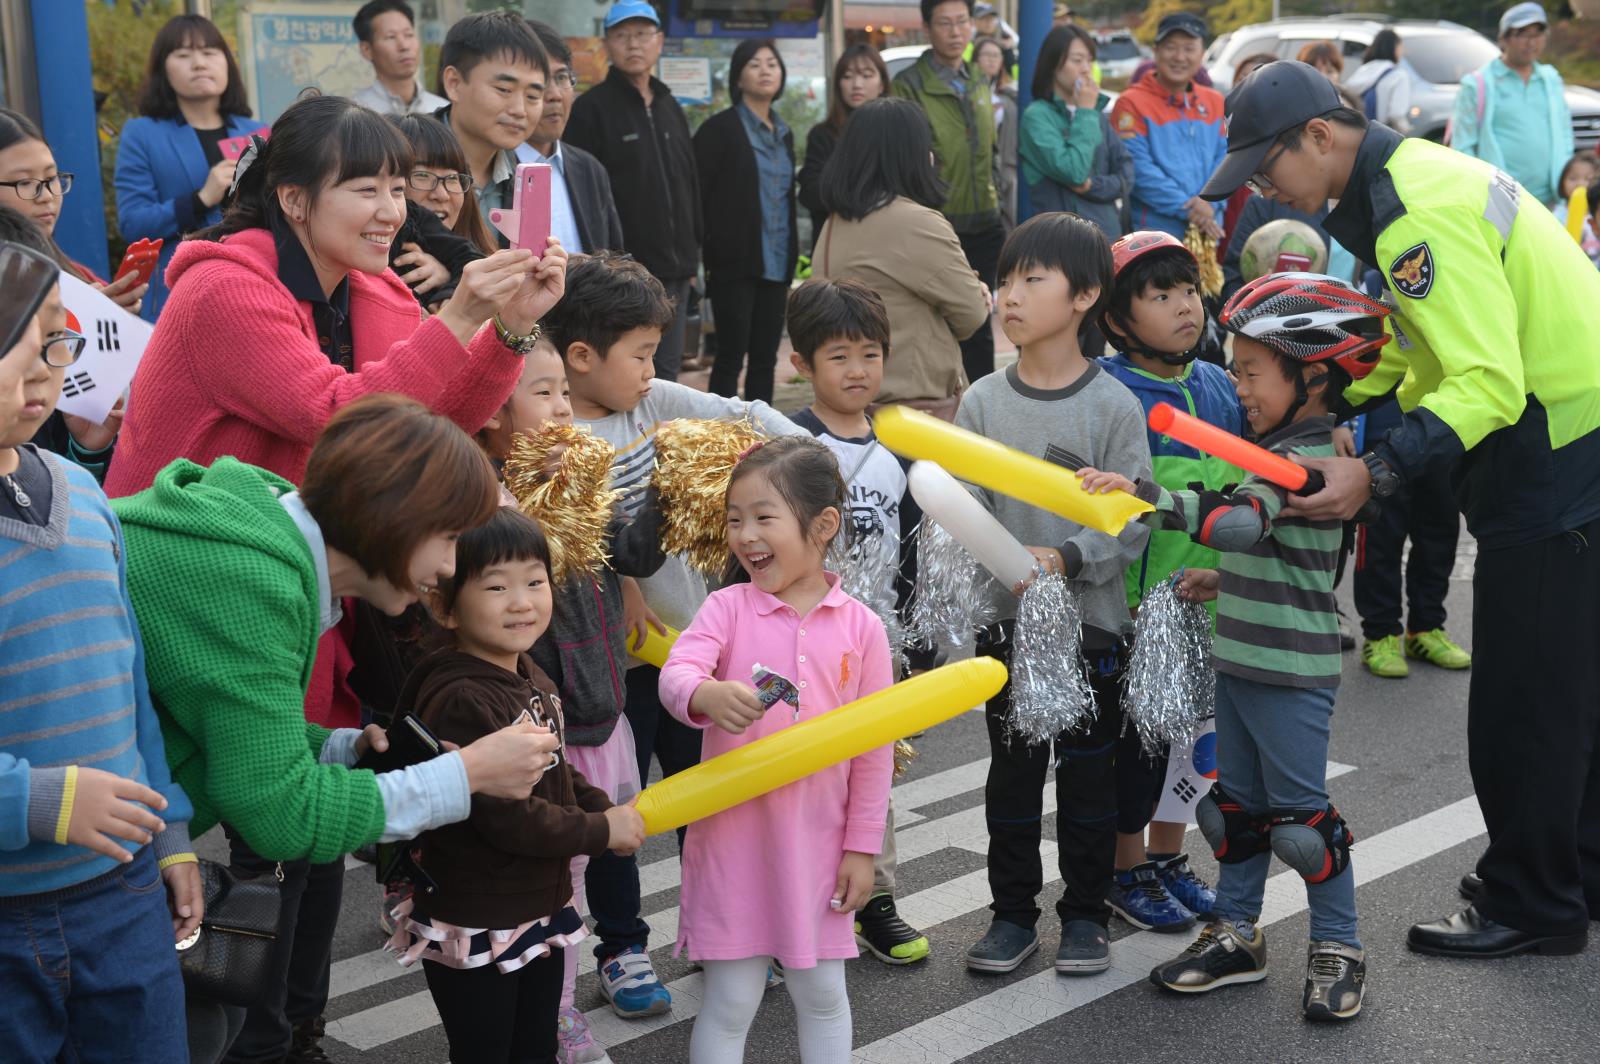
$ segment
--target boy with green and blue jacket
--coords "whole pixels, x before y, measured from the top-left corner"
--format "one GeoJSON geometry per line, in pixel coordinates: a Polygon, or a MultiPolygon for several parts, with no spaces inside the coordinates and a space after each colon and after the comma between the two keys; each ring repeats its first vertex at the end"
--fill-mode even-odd
{"type": "MultiPolygon", "coordinates": [[[[1200,297],[1198,265],[1192,253],[1172,235],[1156,231],[1140,231],[1118,240],[1113,247],[1114,283],[1100,327],[1117,354],[1102,360],[1102,366],[1136,395],[1145,413],[1162,401],[1238,436],[1243,434],[1245,416],[1231,381],[1221,367],[1195,359],[1194,349],[1204,332],[1207,317],[1200,297]]],[[[1190,870],[1182,850],[1186,824],[1150,822],[1166,773],[1167,757],[1149,758],[1130,745],[1118,760],[1119,830],[1116,880],[1109,899],[1114,911],[1135,927],[1179,931],[1213,910],[1216,892],[1190,870]]],[[[1185,569],[1214,569],[1219,552],[1196,542],[1182,531],[1156,529],[1125,575],[1128,607],[1135,611],[1150,588],[1185,569]]],[[[1147,428],[1154,481],[1166,489],[1219,489],[1242,479],[1237,467],[1147,428]]]]}

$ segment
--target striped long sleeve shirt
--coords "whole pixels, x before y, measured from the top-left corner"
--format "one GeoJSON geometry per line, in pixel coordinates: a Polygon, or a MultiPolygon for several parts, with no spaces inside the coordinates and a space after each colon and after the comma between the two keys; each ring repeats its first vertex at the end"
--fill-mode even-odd
{"type": "Polygon", "coordinates": [[[194,858],[186,829],[193,810],[185,792],[171,779],[158,720],[146,685],[142,644],[128,593],[121,527],[91,474],[49,452],[37,451],[50,475],[50,516],[42,527],[0,517],[0,896],[34,894],[77,885],[114,868],[112,859],[66,842],[80,770],[89,767],[132,779],[159,791],[170,803],[160,814],[168,826],[152,843],[161,865],[194,858]]]}
{"type": "MultiPolygon", "coordinates": [[[[1220,550],[1220,579],[1213,661],[1217,671],[1263,683],[1300,688],[1336,687],[1340,681],[1341,656],[1333,587],[1342,533],[1341,522],[1279,517],[1288,497],[1285,489],[1254,476],[1246,478],[1219,509],[1214,493],[1165,490],[1151,482],[1141,482],[1139,494],[1158,508],[1147,519],[1164,527],[1185,529],[1202,543],[1220,550]]],[[[1260,441],[1264,448],[1284,456],[1333,457],[1332,417],[1312,417],[1294,423],[1260,441]]]]}

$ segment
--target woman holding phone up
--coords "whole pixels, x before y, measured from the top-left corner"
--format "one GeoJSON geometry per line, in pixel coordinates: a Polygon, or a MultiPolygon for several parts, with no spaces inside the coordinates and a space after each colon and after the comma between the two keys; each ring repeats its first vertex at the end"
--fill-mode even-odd
{"type": "Polygon", "coordinates": [[[128,120],[120,134],[114,179],[119,229],[126,240],[161,239],[165,242],[141,314],[154,323],[169,295],[164,275],[182,235],[221,220],[221,206],[231,184],[236,162],[223,156],[222,141],[252,133],[263,124],[252,119],[238,67],[217,26],[200,15],[179,15],[168,21],[156,35],[138,102],[141,117],[128,120]]]}
{"type": "MultiPolygon", "coordinates": [[[[399,393],[416,400],[471,434],[505,403],[522,372],[522,353],[534,343],[538,321],[564,291],[565,254],[553,240],[541,260],[530,250],[504,250],[465,265],[452,297],[424,322],[416,298],[388,267],[390,247],[406,218],[406,179],[412,164],[411,146],[389,119],[341,97],[311,97],[295,103],[276,121],[271,139],[240,158],[236,193],[221,224],[182,244],[168,273],[173,291],[143,358],[106,490],[113,498],[148,489],[161,469],[180,457],[204,464],[228,455],[301,484],[313,443],[339,409],[373,393],[399,393]]],[[[242,1060],[281,1059],[294,1047],[314,1045],[326,983],[301,974],[287,1012],[283,982],[250,1015],[233,1053],[242,1060]]],[[[324,857],[285,865],[285,896],[298,900],[297,954],[327,956],[338,914],[342,863],[324,857]]],[[[304,715],[309,723],[340,727],[359,724],[361,707],[345,680],[354,663],[344,625],[322,635],[305,691],[304,715]]],[[[249,836],[235,840],[235,864],[250,867],[249,836]]],[[[274,863],[256,849],[262,868],[274,863]]]]}
{"type": "Polygon", "coordinates": [[[1029,190],[1032,214],[1066,210],[1095,222],[1112,242],[1123,234],[1124,227],[1118,202],[1133,186],[1133,160],[1112,127],[1107,114],[1109,98],[1099,90],[1092,77],[1096,49],[1093,38],[1080,27],[1070,24],[1054,27],[1042,42],[1032,88],[1033,100],[1023,112],[1019,143],[1022,177],[1029,190]]]}

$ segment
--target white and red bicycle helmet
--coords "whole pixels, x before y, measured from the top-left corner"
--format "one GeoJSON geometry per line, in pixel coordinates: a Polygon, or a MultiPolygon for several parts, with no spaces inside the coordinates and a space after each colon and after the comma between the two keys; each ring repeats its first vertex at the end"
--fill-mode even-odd
{"type": "Polygon", "coordinates": [[[1245,284],[1225,305],[1217,320],[1229,332],[1261,342],[1282,355],[1305,363],[1332,361],[1355,381],[1369,375],[1379,362],[1379,351],[1391,339],[1382,326],[1391,309],[1341,280],[1320,274],[1292,272],[1267,275],[1245,284]]]}

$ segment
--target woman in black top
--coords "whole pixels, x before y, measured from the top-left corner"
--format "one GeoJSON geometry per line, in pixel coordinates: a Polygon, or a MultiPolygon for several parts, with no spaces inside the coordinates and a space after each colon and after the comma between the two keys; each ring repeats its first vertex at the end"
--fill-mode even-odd
{"type": "Polygon", "coordinates": [[[890,80],[886,65],[877,50],[868,44],[859,43],[847,47],[836,61],[831,82],[832,95],[826,120],[812,127],[808,134],[803,164],[798,175],[798,199],[811,215],[811,245],[814,246],[828,215],[820,196],[821,177],[824,166],[833,153],[846,122],[854,111],[865,103],[889,93],[890,80]]]}
{"type": "Polygon", "coordinates": [[[708,119],[693,137],[705,226],[702,256],[707,275],[707,294],[715,313],[718,353],[708,390],[727,397],[736,394],[739,374],[749,353],[744,395],[749,400],[772,401],[777,350],[782,338],[787,293],[799,251],[794,196],[793,135],[773,107],[783,90],[786,72],[773,40],[743,40],[732,56],[728,81],[732,106],[708,119]]]}

